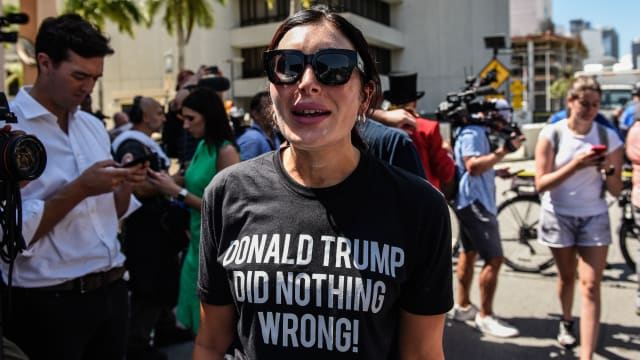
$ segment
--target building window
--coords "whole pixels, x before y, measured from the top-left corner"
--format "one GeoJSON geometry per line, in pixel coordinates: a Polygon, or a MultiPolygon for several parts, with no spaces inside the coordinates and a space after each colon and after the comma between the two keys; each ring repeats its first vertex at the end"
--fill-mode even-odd
{"type": "Polygon", "coordinates": [[[242,58],[244,58],[244,62],[242,64],[242,78],[253,78],[266,76],[264,72],[263,63],[263,52],[267,50],[267,46],[261,46],[263,47],[249,48],[242,49],[242,58]]]}
{"type": "Polygon", "coordinates": [[[391,54],[390,50],[377,47],[373,46],[369,46],[369,51],[376,65],[377,71],[378,69],[379,74],[384,75],[388,74],[391,70],[391,54]]]}
{"type": "MultiPolygon", "coordinates": [[[[274,5],[272,9],[269,9],[265,0],[240,0],[240,22],[241,26],[247,26],[275,22],[279,22],[285,19],[290,13],[291,0],[274,0],[274,5]]],[[[325,4],[339,12],[350,12],[382,24],[389,26],[390,24],[389,5],[379,0],[322,0],[320,1],[312,1],[312,4],[325,4]]]]}
{"type": "Polygon", "coordinates": [[[285,19],[289,14],[290,0],[273,0],[274,5],[270,10],[267,3],[265,0],[240,0],[240,26],[247,26],[275,22],[279,22],[285,19]]]}

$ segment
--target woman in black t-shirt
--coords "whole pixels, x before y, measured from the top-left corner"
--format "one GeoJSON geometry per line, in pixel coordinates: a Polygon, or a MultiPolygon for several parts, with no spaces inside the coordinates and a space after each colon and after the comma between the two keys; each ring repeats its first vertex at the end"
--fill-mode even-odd
{"type": "Polygon", "coordinates": [[[295,13],[279,27],[264,57],[277,125],[289,144],[278,150],[235,165],[219,173],[207,188],[203,198],[201,252],[198,292],[201,300],[201,323],[194,349],[194,359],[222,359],[226,352],[243,359],[401,359],[406,358],[443,359],[442,339],[445,314],[452,306],[450,227],[446,205],[443,196],[423,179],[387,164],[369,155],[356,129],[356,121],[363,121],[380,100],[380,82],[366,42],[360,31],[340,16],[319,6],[295,13]],[[235,337],[237,345],[229,350],[235,337]]]}

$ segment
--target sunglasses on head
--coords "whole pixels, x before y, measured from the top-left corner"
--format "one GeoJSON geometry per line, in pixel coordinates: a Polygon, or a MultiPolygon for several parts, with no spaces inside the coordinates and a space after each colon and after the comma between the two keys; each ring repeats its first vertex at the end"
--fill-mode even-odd
{"type": "Polygon", "coordinates": [[[273,50],[264,52],[264,65],[267,76],[270,82],[277,85],[293,84],[300,80],[307,65],[311,64],[315,76],[319,82],[325,85],[341,85],[348,82],[353,71],[357,67],[360,72],[364,74],[364,64],[359,54],[355,50],[339,49],[325,49],[312,54],[305,54],[301,51],[297,50],[273,50]]]}

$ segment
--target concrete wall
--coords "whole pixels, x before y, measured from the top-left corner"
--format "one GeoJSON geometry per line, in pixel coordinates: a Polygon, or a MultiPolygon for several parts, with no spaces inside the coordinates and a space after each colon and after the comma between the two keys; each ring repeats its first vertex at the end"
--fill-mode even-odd
{"type": "MultiPolygon", "coordinates": [[[[392,49],[392,71],[418,71],[418,88],[427,92],[425,97],[418,102],[418,109],[432,113],[449,92],[458,90],[464,83],[465,75],[475,75],[488,63],[493,51],[484,48],[483,36],[499,33],[509,34],[509,0],[406,0],[391,2],[391,29],[351,14],[348,18],[359,26],[372,44],[392,49]]],[[[174,39],[168,35],[158,21],[151,29],[135,28],[135,40],[118,33],[114,24],[108,24],[106,31],[111,37],[116,54],[106,60],[102,91],[104,102],[103,111],[108,114],[118,110],[120,102],[125,102],[136,94],[159,96],[170,94],[176,72],[177,49],[174,39]],[[164,73],[165,54],[174,54],[173,73],[164,73]]],[[[203,64],[218,66],[230,78],[230,64],[225,60],[240,56],[240,48],[267,45],[277,24],[260,25],[245,29],[239,28],[239,16],[238,1],[229,0],[226,8],[217,4],[213,5],[216,21],[215,29],[196,29],[186,50],[186,67],[194,69],[203,64]]],[[[265,87],[266,80],[262,79],[238,80],[233,83],[236,96],[250,96],[265,87]]],[[[239,78],[240,68],[237,64],[234,73],[239,78]]],[[[509,64],[508,58],[500,57],[503,64],[509,64]]],[[[94,97],[100,96],[97,88],[94,97]]]]}
{"type": "MultiPolygon", "coordinates": [[[[161,98],[173,95],[177,70],[177,47],[175,38],[166,33],[159,16],[151,28],[139,26],[134,29],[135,37],[131,39],[128,35],[118,33],[116,25],[108,22],[105,31],[111,38],[111,44],[116,53],[106,59],[102,87],[105,113],[110,114],[119,110],[121,103],[128,103],[133,96],[140,94],[161,98]],[[166,56],[173,60],[170,72],[165,71],[166,56]]],[[[229,31],[236,23],[234,14],[236,1],[229,1],[229,5],[223,7],[217,3],[213,4],[215,27],[211,29],[195,28],[185,52],[185,68],[196,69],[201,65],[218,65],[227,77],[230,71],[229,64],[224,61],[233,57],[230,41],[229,31]]],[[[97,86],[94,92],[94,99],[100,94],[97,86]]]]}
{"type": "MultiPolygon", "coordinates": [[[[394,52],[392,62],[394,70],[418,71],[418,89],[426,91],[426,95],[418,102],[418,109],[429,112],[434,112],[439,103],[444,100],[447,93],[457,90],[464,85],[465,75],[477,75],[492,58],[492,50],[485,49],[483,37],[500,33],[509,34],[509,0],[414,0],[404,2],[392,10],[392,26],[404,33],[406,48],[394,52]]],[[[500,57],[503,64],[508,64],[508,59],[500,57]]]]}

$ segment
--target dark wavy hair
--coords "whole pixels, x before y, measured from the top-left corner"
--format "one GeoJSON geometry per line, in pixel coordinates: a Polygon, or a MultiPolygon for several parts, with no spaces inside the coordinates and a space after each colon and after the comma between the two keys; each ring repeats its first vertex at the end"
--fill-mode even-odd
{"type": "MultiPolygon", "coordinates": [[[[369,113],[380,105],[382,98],[380,79],[374,60],[370,53],[368,44],[361,31],[340,15],[333,12],[328,6],[322,5],[315,5],[308,9],[301,10],[288,18],[279,26],[274,35],[268,48],[268,50],[276,49],[284,35],[290,30],[296,27],[300,26],[325,22],[330,24],[351,42],[351,43],[364,62],[364,72],[361,77],[362,81],[361,88],[363,95],[366,84],[373,84],[373,91],[371,100],[366,113],[369,113]]],[[[366,148],[366,145],[358,133],[355,125],[352,134],[352,142],[357,146],[366,148]]]]}
{"type": "Polygon", "coordinates": [[[204,139],[207,144],[215,144],[217,148],[225,141],[229,141],[238,149],[228,118],[223,102],[219,96],[207,88],[196,88],[182,101],[182,107],[187,107],[199,113],[203,116],[205,124],[205,134],[204,139]]]}
{"type": "Polygon", "coordinates": [[[46,18],[41,24],[36,37],[35,44],[35,48],[36,54],[41,53],[47,54],[55,66],[64,61],[69,59],[69,49],[83,58],[102,57],[113,54],[114,50],[109,45],[109,40],[97,27],[76,14],[65,14],[60,16],[46,18]]]}

